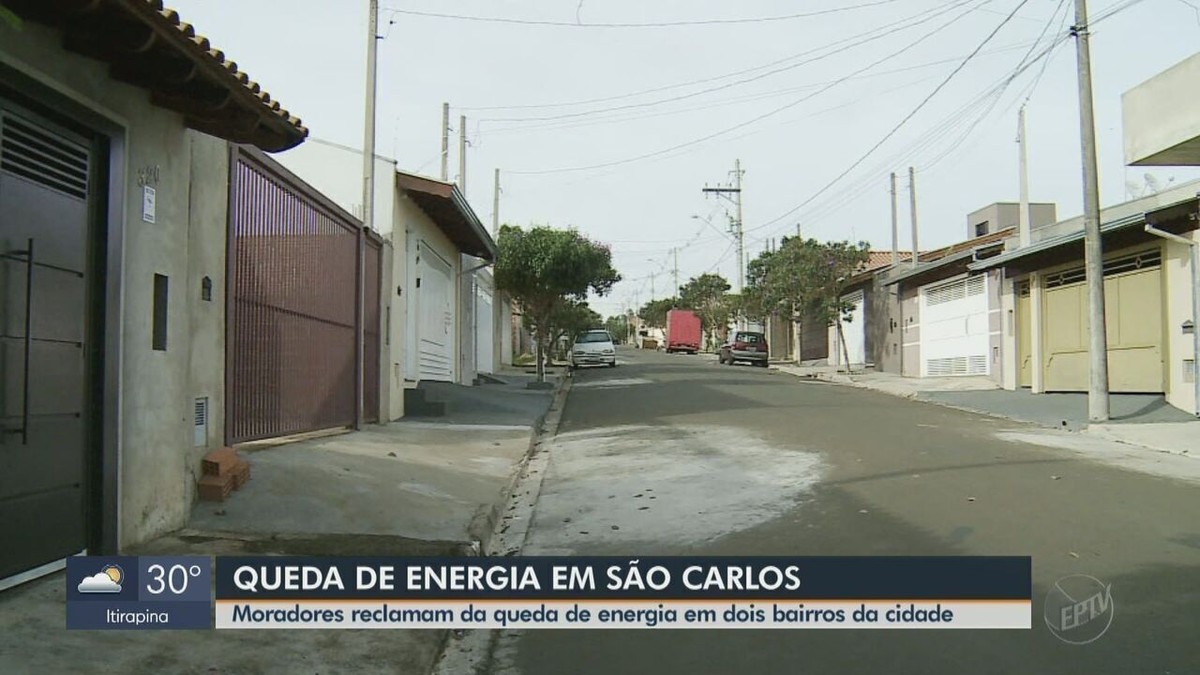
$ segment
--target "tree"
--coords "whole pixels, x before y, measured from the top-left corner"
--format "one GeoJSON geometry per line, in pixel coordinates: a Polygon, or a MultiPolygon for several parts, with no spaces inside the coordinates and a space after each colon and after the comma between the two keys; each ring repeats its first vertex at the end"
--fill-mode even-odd
{"type": "Polygon", "coordinates": [[[869,256],[868,243],[832,242],[822,243],[814,239],[784,238],[776,251],[764,253],[750,263],[748,277],[748,293],[756,298],[764,313],[777,313],[788,316],[794,320],[815,321],[825,325],[835,325],[848,365],[849,359],[842,330],[842,322],[851,320],[853,305],[842,299],[846,283],[866,262],[869,256]]]}
{"type": "Polygon", "coordinates": [[[22,30],[23,26],[23,20],[13,10],[6,8],[2,2],[0,2],[0,22],[6,24],[12,28],[18,30],[22,30]]]}
{"type": "Polygon", "coordinates": [[[726,328],[734,312],[734,305],[728,292],[732,286],[719,274],[707,273],[690,280],[680,288],[680,303],[681,307],[693,310],[700,319],[703,331],[711,336],[726,328]]]}
{"type": "Polygon", "coordinates": [[[678,305],[679,301],[674,298],[667,298],[665,299],[653,300],[645,304],[638,312],[638,317],[650,327],[666,329],[667,313],[678,305]]]}
{"type": "Polygon", "coordinates": [[[592,241],[575,231],[536,226],[526,230],[516,226],[501,226],[497,239],[499,253],[494,272],[496,289],[508,292],[521,307],[529,326],[535,331],[537,344],[538,382],[544,382],[544,353],[549,344],[555,312],[563,310],[562,302],[584,303],[590,291],[603,297],[621,277],[612,266],[611,252],[608,247],[592,241]]]}
{"type": "Polygon", "coordinates": [[[567,337],[573,338],[586,330],[599,328],[601,324],[601,316],[591,309],[587,303],[564,298],[558,301],[546,320],[546,333],[550,348],[545,355],[545,362],[549,363],[555,346],[561,338],[567,337]]]}
{"type": "Polygon", "coordinates": [[[625,315],[615,315],[607,318],[604,323],[604,327],[610,334],[616,342],[624,342],[628,339],[630,327],[628,319],[625,315]]]}

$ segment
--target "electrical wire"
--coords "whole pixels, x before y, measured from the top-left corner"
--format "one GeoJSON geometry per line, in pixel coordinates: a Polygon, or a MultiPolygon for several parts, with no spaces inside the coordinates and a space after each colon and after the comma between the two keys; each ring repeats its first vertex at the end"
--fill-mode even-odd
{"type": "Polygon", "coordinates": [[[928,20],[927,15],[935,16],[968,3],[973,0],[957,0],[947,6],[930,8],[896,21],[877,26],[857,34],[814,47],[762,64],[718,75],[664,85],[622,94],[571,101],[536,104],[525,104],[457,107],[461,111],[472,112],[570,107],[611,102],[723,80],[774,67],[811,54],[817,53],[825,49],[835,48],[875,34],[883,30],[897,31],[912,27],[928,20]]]}
{"type": "MultiPolygon", "coordinates": [[[[650,107],[677,102],[759,81],[786,72],[835,56],[842,56],[847,49],[852,49],[890,36],[896,33],[921,25],[939,17],[943,13],[936,13],[905,26],[897,27],[881,32],[868,33],[863,39],[835,49],[830,46],[823,46],[808,50],[802,54],[807,56],[824,50],[828,51],[794,63],[748,77],[688,93],[644,102],[626,104],[591,110],[538,116],[481,118],[480,122],[540,122],[574,118],[612,112],[650,107]]],[[[968,4],[976,0],[962,0],[943,11],[948,12],[958,7],[968,4]]],[[[850,41],[845,39],[834,45],[850,41]]]]}
{"type": "Polygon", "coordinates": [[[896,3],[901,0],[877,0],[855,5],[784,15],[722,19],[710,19],[633,23],[627,22],[605,23],[588,23],[564,21],[510,18],[472,15],[461,15],[386,7],[380,8],[393,14],[462,21],[548,27],[617,29],[663,28],[676,27],[751,24],[787,21],[848,12],[896,3]]]}
{"type": "MultiPolygon", "coordinates": [[[[769,118],[794,107],[827,91],[850,78],[873,68],[910,50],[973,12],[978,7],[970,7],[953,18],[898,50],[878,59],[814,92],[754,117],[713,133],[666,148],[628,158],[590,165],[540,170],[509,170],[508,175],[540,175],[586,171],[617,166],[666,155],[719,137],[769,118]]],[[[981,5],[992,1],[984,0],[981,5]]],[[[1028,0],[1021,0],[1023,5],[1028,0]]]]}
{"type": "Polygon", "coordinates": [[[755,230],[769,226],[782,220],[811,203],[827,191],[861,164],[890,139],[926,106],[982,49],[996,35],[1029,0],[1021,0],[1015,9],[999,23],[961,63],[954,69],[914,108],[878,141],[848,167],[807,199],[777,217],[750,229],[755,230]]]}

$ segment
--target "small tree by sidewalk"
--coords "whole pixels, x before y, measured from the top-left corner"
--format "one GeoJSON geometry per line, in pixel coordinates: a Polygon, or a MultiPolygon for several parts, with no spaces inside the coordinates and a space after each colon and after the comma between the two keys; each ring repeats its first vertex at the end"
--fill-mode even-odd
{"type": "Polygon", "coordinates": [[[865,242],[819,242],[814,239],[784,238],[778,249],[764,253],[750,263],[747,295],[755,299],[756,309],[764,313],[778,313],[796,320],[814,321],[835,327],[849,373],[849,355],[841,323],[852,320],[853,305],[842,299],[847,280],[860,270],[869,258],[869,245],[865,242]]]}
{"type": "Polygon", "coordinates": [[[712,341],[723,337],[729,323],[734,314],[736,299],[728,293],[731,287],[725,278],[718,274],[706,273],[692,279],[680,287],[680,307],[693,310],[701,321],[702,330],[709,339],[709,349],[713,347],[712,341]]]}
{"type": "Polygon", "coordinates": [[[611,252],[607,246],[591,241],[576,231],[537,226],[525,230],[516,226],[501,226],[497,241],[499,253],[494,272],[496,289],[509,292],[520,305],[528,324],[535,333],[538,382],[545,382],[545,355],[551,340],[555,313],[563,311],[566,305],[584,303],[590,290],[603,297],[621,277],[612,266],[611,252]]]}

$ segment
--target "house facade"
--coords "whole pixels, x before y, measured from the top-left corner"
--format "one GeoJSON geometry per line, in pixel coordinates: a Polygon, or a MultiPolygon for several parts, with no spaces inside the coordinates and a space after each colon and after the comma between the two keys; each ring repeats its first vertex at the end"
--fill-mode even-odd
{"type": "MultiPolygon", "coordinates": [[[[490,358],[501,351],[496,325],[499,308],[491,302],[489,322],[478,319],[481,303],[488,304],[490,277],[480,278],[497,254],[494,242],[455,184],[397,170],[395,160],[376,156],[374,226],[391,251],[384,264],[392,282],[385,287],[384,308],[388,349],[382,365],[390,421],[403,417],[405,393],[425,381],[450,382],[469,385],[475,381],[481,340],[487,344],[490,358]]],[[[362,151],[320,140],[312,140],[278,157],[282,163],[352,213],[362,213],[362,151]]]]}
{"type": "Polygon", "coordinates": [[[231,141],[277,152],[303,142],[308,130],[173,12],[145,0],[118,0],[102,3],[6,0],[5,6],[25,20],[19,29],[0,22],[0,272],[4,279],[0,414],[5,471],[0,480],[0,586],[60,567],[65,557],[82,551],[113,553],[185,524],[193,499],[201,455],[224,441],[226,235],[231,141]]]}

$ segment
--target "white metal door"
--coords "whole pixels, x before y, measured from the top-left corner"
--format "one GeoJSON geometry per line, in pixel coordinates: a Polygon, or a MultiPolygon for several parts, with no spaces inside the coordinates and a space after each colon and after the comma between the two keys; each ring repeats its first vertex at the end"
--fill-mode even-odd
{"type": "Polygon", "coordinates": [[[990,367],[988,355],[990,340],[989,335],[987,281],[985,275],[978,275],[947,282],[921,287],[920,295],[921,375],[930,376],[987,375],[990,367]]]}
{"type": "Polygon", "coordinates": [[[454,315],[453,302],[454,294],[452,266],[436,254],[422,241],[419,272],[420,284],[419,292],[418,357],[419,378],[447,382],[453,380],[454,342],[454,315]]]}
{"type": "Polygon", "coordinates": [[[476,371],[483,373],[494,373],[494,345],[495,323],[493,312],[493,296],[489,291],[483,288],[477,288],[477,295],[476,310],[477,314],[475,323],[477,332],[476,347],[476,371]]]}
{"type": "Polygon", "coordinates": [[[841,321],[842,335],[845,341],[844,350],[843,345],[838,342],[838,338],[835,325],[832,331],[830,343],[836,345],[837,353],[833,357],[834,363],[841,365],[848,353],[849,365],[860,365],[866,363],[865,337],[866,333],[865,328],[864,294],[861,290],[842,299],[853,304],[853,308],[849,313],[849,320],[841,321]]]}

